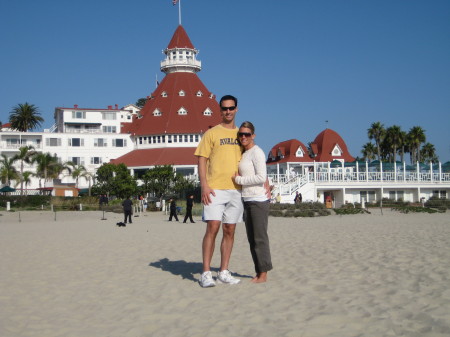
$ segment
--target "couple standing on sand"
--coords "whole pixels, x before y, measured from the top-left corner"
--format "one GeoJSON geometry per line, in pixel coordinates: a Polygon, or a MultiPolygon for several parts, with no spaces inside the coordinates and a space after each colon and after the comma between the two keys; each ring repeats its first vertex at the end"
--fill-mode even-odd
{"type": "Polygon", "coordinates": [[[245,224],[252,257],[255,267],[256,275],[251,281],[255,283],[267,282],[267,273],[272,267],[267,229],[268,225],[269,200],[267,192],[268,188],[264,153],[255,143],[255,129],[252,123],[244,121],[238,130],[235,124],[235,118],[237,111],[237,99],[230,95],[226,95],[219,101],[222,118],[222,122],[205,133],[195,152],[199,159],[198,167],[202,192],[201,196],[203,205],[203,220],[207,222],[206,231],[202,242],[203,270],[199,282],[202,287],[211,287],[215,286],[210,267],[215,245],[216,237],[222,223],[223,236],[220,248],[221,254],[221,264],[216,280],[221,283],[236,284],[241,281],[232,276],[228,268],[231,253],[233,246],[236,223],[242,220],[242,215],[245,208],[245,224]]]}

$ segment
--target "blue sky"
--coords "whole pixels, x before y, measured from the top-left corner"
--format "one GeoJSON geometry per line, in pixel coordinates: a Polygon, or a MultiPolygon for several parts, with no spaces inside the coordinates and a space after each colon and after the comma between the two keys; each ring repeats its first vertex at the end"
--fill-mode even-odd
{"type": "MultiPolygon", "coordinates": [[[[359,156],[362,145],[368,141],[367,130],[372,122],[381,121],[386,127],[396,124],[406,131],[417,124],[425,129],[428,142],[435,144],[441,162],[450,161],[450,1],[446,0],[287,0],[283,1],[231,0],[182,0],[182,23],[196,48],[200,50],[198,57],[202,62],[201,81],[218,97],[230,93],[239,97],[238,123],[247,120],[254,122],[257,130],[257,142],[266,153],[278,142],[294,138],[306,144],[327,127],[337,131],[345,140],[352,155],[359,156]]],[[[159,68],[163,53],[178,24],[178,9],[168,0],[42,0],[0,1],[0,120],[5,123],[13,106],[26,101],[38,106],[45,120],[44,127],[52,126],[54,107],[77,104],[81,107],[102,108],[116,104],[124,106],[150,94],[155,89],[155,76],[164,77],[159,68]]]]}

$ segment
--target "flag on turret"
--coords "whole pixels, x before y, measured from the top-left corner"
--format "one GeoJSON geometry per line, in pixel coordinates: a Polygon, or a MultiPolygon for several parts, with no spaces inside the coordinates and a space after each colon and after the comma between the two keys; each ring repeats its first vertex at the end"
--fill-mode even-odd
{"type": "Polygon", "coordinates": [[[176,5],[178,2],[178,0],[172,0],[173,5],[176,5]]]}

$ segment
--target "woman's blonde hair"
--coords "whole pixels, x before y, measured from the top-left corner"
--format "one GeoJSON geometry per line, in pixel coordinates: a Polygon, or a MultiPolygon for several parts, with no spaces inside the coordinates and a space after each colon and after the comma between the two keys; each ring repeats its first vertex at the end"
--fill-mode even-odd
{"type": "Polygon", "coordinates": [[[248,121],[243,122],[240,126],[240,128],[246,128],[250,129],[252,134],[256,133],[255,132],[255,128],[254,125],[250,122],[248,121]]]}

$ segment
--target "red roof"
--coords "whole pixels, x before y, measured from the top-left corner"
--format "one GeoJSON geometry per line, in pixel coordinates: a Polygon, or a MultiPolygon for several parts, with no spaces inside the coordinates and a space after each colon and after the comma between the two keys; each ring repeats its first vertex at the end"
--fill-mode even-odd
{"type": "Polygon", "coordinates": [[[277,144],[271,149],[269,157],[267,161],[268,165],[279,163],[292,162],[311,162],[314,160],[308,155],[308,150],[304,144],[299,141],[295,139],[284,141],[277,144]],[[299,148],[301,148],[303,152],[303,157],[297,157],[296,154],[299,148]],[[271,159],[272,156],[276,159],[271,159]]]}
{"type": "Polygon", "coordinates": [[[317,155],[313,160],[320,162],[325,162],[332,161],[338,159],[342,159],[348,162],[351,162],[355,160],[355,158],[351,156],[344,141],[338,133],[330,129],[326,129],[320,133],[311,144],[313,150],[317,149],[317,155]],[[334,150],[336,146],[342,151],[341,155],[332,155],[332,151],[334,150]]]}
{"type": "Polygon", "coordinates": [[[144,167],[160,165],[197,165],[199,159],[194,154],[196,147],[189,148],[168,148],[146,149],[142,149],[134,150],[118,158],[111,160],[111,163],[116,164],[124,163],[128,167],[144,167]]]}
{"type": "Polygon", "coordinates": [[[213,126],[219,124],[221,120],[219,106],[213,94],[208,90],[195,73],[185,72],[174,72],[166,75],[140,112],[142,118],[135,120],[127,130],[136,135],[168,134],[191,133],[203,133],[213,126]],[[188,113],[179,115],[179,110],[183,108],[188,113]],[[159,116],[154,116],[156,109],[162,114],[159,116]],[[211,111],[211,115],[203,114],[207,110],[211,111]],[[179,94],[183,91],[183,95],[179,94]]]}
{"type": "Polygon", "coordinates": [[[167,49],[180,48],[184,48],[195,49],[186,32],[183,27],[179,25],[174,33],[174,34],[167,48],[167,49]]]}

